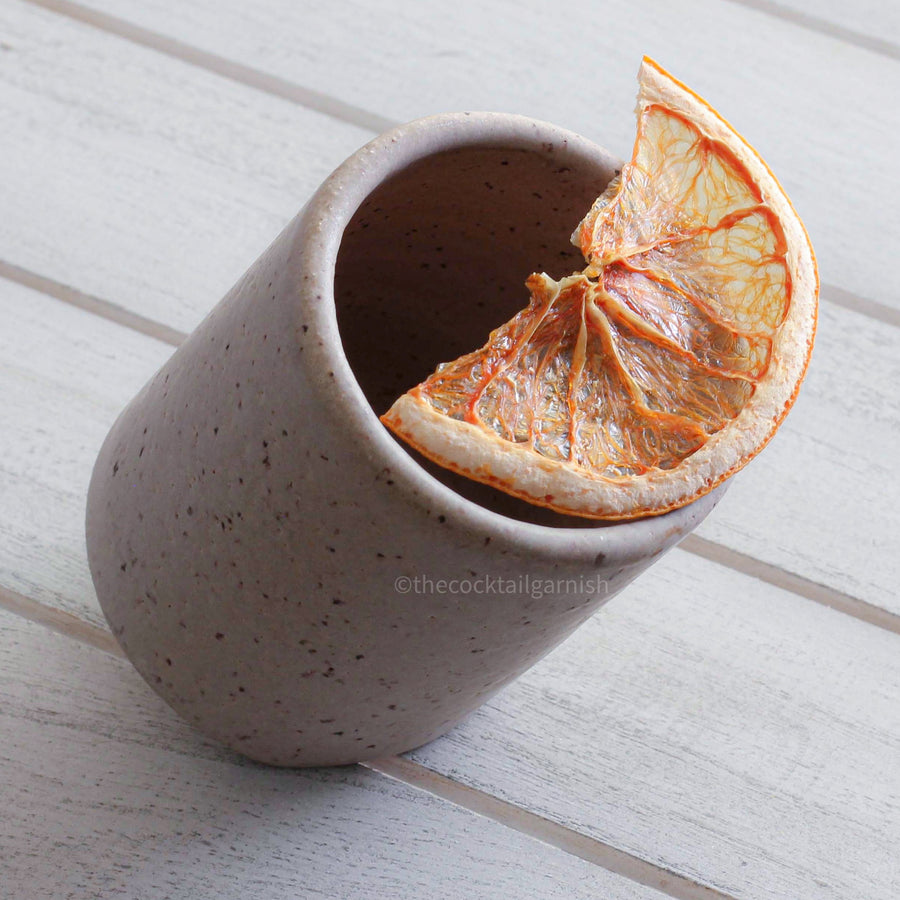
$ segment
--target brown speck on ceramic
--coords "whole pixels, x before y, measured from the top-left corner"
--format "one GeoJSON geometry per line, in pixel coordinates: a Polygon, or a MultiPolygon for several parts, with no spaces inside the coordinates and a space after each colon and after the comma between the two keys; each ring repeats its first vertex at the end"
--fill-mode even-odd
{"type": "Polygon", "coordinates": [[[475,114],[424,120],[377,139],[335,173],[118,418],[99,455],[88,496],[87,541],[92,574],[103,611],[128,657],[159,694],[204,733],[254,759],[282,766],[340,764],[403,752],[439,736],[544,654],[704,517],[722,491],[658,520],[605,527],[552,514],[440,469],[398,445],[377,420],[398,395],[430,374],[436,365],[482,345],[489,332],[527,302],[524,280],[540,262],[557,278],[583,266],[568,236],[619,165],[604,150],[553,126],[513,116],[475,114]],[[564,581],[602,578],[607,589],[601,597],[568,590],[564,581]],[[515,579],[560,579],[536,600],[515,579]],[[491,577],[514,587],[501,592],[470,587],[491,577]],[[467,579],[470,589],[436,585],[467,579]]]}

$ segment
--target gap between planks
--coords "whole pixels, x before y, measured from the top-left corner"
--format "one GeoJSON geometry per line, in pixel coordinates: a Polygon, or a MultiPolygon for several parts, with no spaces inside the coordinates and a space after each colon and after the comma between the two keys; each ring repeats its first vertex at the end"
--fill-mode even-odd
{"type": "MultiPolygon", "coordinates": [[[[367,129],[377,135],[401,123],[345,102],[337,98],[208,52],[112,15],[95,10],[69,0],[24,0],[34,5],[254,89],[280,98],[347,123],[367,129]]],[[[183,337],[182,333],[121,309],[108,301],[86,295],[66,286],[0,261],[0,275],[36,287],[40,290],[155,337],[154,328],[164,330],[168,336],[158,338],[176,344],[172,337],[183,337]],[[39,287],[34,281],[25,282],[24,277],[44,282],[50,290],[39,287]]],[[[900,60],[900,47],[850,30],[768,0],[729,0],[736,4],[786,20],[806,28],[900,60]]],[[[900,310],[829,284],[821,284],[822,299],[881,322],[900,328],[900,310]]]]}
{"type": "MultiPolygon", "coordinates": [[[[731,900],[731,896],[662,868],[633,855],[440,774],[405,758],[390,757],[361,764],[369,769],[446,800],[615,873],[680,900],[731,900]]],[[[395,126],[396,122],[328,95],[194,47],[119,18],[66,0],[25,0],[35,5],[260,91],[377,133],[395,126]]],[[[900,635],[900,617],[860,600],[692,534],[681,545],[681,549],[900,635]]],[[[176,347],[186,338],[186,333],[0,259],[0,276],[176,347]]],[[[61,634],[124,660],[125,656],[110,632],[67,613],[0,586],[0,607],[61,634]]],[[[900,47],[767,0],[730,0],[732,2],[900,61],[900,47]]],[[[900,311],[831,285],[822,285],[823,299],[892,326],[900,328],[900,311]]]]}
{"type": "Polygon", "coordinates": [[[872,625],[900,635],[900,616],[864,601],[788,571],[695,534],[690,534],[677,546],[682,550],[769,584],[872,625]]]}
{"type": "MultiPolygon", "coordinates": [[[[23,0],[28,3],[243,85],[378,134],[397,126],[399,122],[342,101],[337,98],[206,51],[117,17],[68,0],[23,0]]],[[[736,4],[786,20],[803,27],[900,60],[900,47],[850,30],[768,0],[728,0],[736,4]]],[[[881,322],[900,327],[900,310],[829,284],[821,284],[822,299],[881,322]]],[[[137,330],[157,336],[141,327],[151,322],[136,314],[129,313],[104,300],[86,295],[45,278],[47,284],[76,298],[68,301],[102,315],[108,310],[108,317],[123,324],[126,317],[132,317],[137,330]]],[[[34,280],[42,277],[0,261],[3,268],[25,274],[34,280]]],[[[25,282],[0,270],[0,275],[25,282]]],[[[61,299],[67,299],[51,291],[46,292],[61,299]]],[[[181,333],[168,329],[174,336],[181,333]]]]}
{"type": "Polygon", "coordinates": [[[31,4],[97,29],[249,87],[281,98],[347,123],[369,129],[377,134],[390,129],[399,123],[331,96],[206,51],[112,15],[83,6],[70,0],[25,0],[31,4]]]}
{"type": "MultiPolygon", "coordinates": [[[[900,634],[900,616],[832,588],[790,572],[705,538],[692,534],[679,544],[681,549],[888,631],[900,634]]],[[[122,308],[108,301],[92,296],[23,268],[0,260],[0,277],[39,291],[61,301],[176,347],[187,337],[185,333],[122,308]]],[[[826,290],[838,305],[867,315],[860,303],[877,307],[881,314],[873,317],[900,328],[900,311],[881,306],[874,301],[865,301],[837,288],[826,286],[826,290]]]]}
{"type": "MultiPolygon", "coordinates": [[[[113,15],[84,6],[71,0],[24,0],[31,4],[97,29],[249,87],[284,99],[350,124],[366,128],[378,134],[401,123],[365,109],[345,102],[340,99],[196,47],[113,15]]],[[[900,60],[900,47],[892,42],[864,34],[770,0],[729,0],[735,4],[895,60],[900,60]]],[[[856,298],[866,305],[877,303],[856,298]]],[[[890,313],[897,311],[884,307],[890,313]]]]}
{"type": "Polygon", "coordinates": [[[74,288],[0,259],[0,277],[37,291],[82,310],[176,347],[182,343],[188,335],[166,325],[140,315],[101,298],[80,291],[74,288]]]}
{"type": "MultiPolygon", "coordinates": [[[[387,757],[358,764],[359,765],[425,792],[640,884],[661,892],[677,900],[736,900],[732,896],[658,866],[630,853],[566,827],[480,790],[455,781],[416,762],[400,757],[387,757]]],[[[0,586],[0,608],[45,627],[65,637],[93,647],[124,661],[128,660],[110,631],[65,612],[0,586]]]]}
{"type": "MultiPolygon", "coordinates": [[[[896,634],[900,634],[900,616],[867,602],[730,548],[692,533],[679,544],[680,549],[762,581],[896,634]]],[[[0,277],[33,289],[92,314],[176,347],[187,337],[185,333],[134,313],[106,300],[82,292],[19,266],[0,260],[0,277]]],[[[834,303],[865,315],[860,303],[877,307],[880,314],[872,317],[900,328],[900,311],[884,307],[874,301],[865,301],[837,288],[826,287],[834,303]]]]}
{"type": "Polygon", "coordinates": [[[735,4],[765,14],[818,33],[851,44],[868,51],[874,52],[895,60],[900,60],[900,47],[892,42],[859,32],[828,21],[806,12],[783,5],[772,0],[729,0],[735,4]]]}
{"type": "Polygon", "coordinates": [[[732,896],[655,865],[627,852],[567,828],[562,825],[477,789],[465,785],[403,757],[388,757],[361,763],[365,767],[448,801],[647,887],[652,888],[678,900],[733,900],[732,896]]]}
{"type": "Polygon", "coordinates": [[[122,659],[127,659],[110,631],[85,621],[77,616],[35,600],[5,587],[0,586],[0,608],[51,630],[66,637],[71,638],[122,659]]]}
{"type": "MultiPolygon", "coordinates": [[[[71,0],[24,0],[30,3],[194,65],[254,88],[268,92],[356,125],[367,127],[379,132],[399,123],[330,96],[197,48],[126,20],[82,5],[71,0]]],[[[865,34],[771,0],[728,0],[732,3],[895,60],[900,60],[900,46],[890,41],[865,34]]]]}

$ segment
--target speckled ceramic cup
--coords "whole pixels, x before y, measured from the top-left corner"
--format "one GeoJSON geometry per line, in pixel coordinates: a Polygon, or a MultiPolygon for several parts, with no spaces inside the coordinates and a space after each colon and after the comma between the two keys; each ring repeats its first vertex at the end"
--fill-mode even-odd
{"type": "Polygon", "coordinates": [[[496,114],[457,114],[422,119],[379,137],[347,160],[121,414],[98,455],[87,503],[87,542],[93,580],[112,630],[138,671],[172,707],[206,734],[259,761],[292,766],[347,763],[408,750],[440,735],[545,654],[705,517],[722,491],[662,517],[608,526],[556,516],[439,470],[408,453],[380,424],[377,414],[441,362],[482,345],[488,333],[528,301],[523,280],[535,269],[558,277],[582,266],[568,235],[619,166],[606,152],[572,133],[530,119],[496,114]]]}

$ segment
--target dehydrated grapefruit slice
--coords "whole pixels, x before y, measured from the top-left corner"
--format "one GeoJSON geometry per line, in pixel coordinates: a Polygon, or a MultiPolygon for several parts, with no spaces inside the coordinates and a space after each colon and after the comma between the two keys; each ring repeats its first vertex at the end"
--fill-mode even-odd
{"type": "Polygon", "coordinates": [[[646,57],[640,69],[637,136],[632,159],[589,211],[572,238],[586,256],[587,269],[556,282],[544,274],[529,277],[529,306],[493,333],[483,348],[439,367],[431,377],[399,398],[382,419],[394,432],[435,462],[526,500],[565,513],[600,519],[623,519],[666,512],[702,496],[749,461],[766,444],[792,405],[808,364],[816,326],[818,285],[814,255],[806,231],[783,190],[760,157],[708,104],[646,57]]]}

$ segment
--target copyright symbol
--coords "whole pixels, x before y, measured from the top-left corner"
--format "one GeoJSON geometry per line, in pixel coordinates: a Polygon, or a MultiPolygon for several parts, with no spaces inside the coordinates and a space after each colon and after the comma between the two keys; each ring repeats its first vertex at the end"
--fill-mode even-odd
{"type": "Polygon", "coordinates": [[[395,581],[394,585],[396,593],[406,594],[410,592],[412,588],[412,579],[407,576],[399,576],[395,581]]]}

